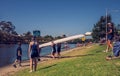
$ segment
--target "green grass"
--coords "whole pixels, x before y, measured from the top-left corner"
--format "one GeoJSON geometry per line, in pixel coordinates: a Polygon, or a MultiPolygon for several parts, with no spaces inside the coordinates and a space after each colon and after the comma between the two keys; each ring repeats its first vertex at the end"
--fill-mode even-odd
{"type": "Polygon", "coordinates": [[[14,76],[120,76],[120,60],[118,59],[106,61],[105,58],[108,54],[109,53],[104,53],[103,51],[105,48],[105,46],[93,45],[92,47],[88,48],[83,47],[83,48],[75,50],[64,55],[65,58],[52,60],[47,61],[39,64],[38,66],[38,70],[35,72],[29,73],[29,69],[22,70],[14,74],[14,76]]]}

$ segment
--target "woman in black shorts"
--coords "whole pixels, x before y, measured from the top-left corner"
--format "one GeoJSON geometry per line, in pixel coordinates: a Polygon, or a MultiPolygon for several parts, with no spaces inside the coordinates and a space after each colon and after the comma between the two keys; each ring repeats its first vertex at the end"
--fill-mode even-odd
{"type": "Polygon", "coordinates": [[[107,53],[110,49],[110,47],[113,51],[113,47],[112,43],[114,36],[114,31],[113,24],[112,23],[108,23],[107,26],[107,34],[106,32],[107,36],[107,47],[106,51],[107,53]]]}
{"type": "Polygon", "coordinates": [[[34,38],[33,36],[32,40],[29,45],[29,51],[28,49],[30,60],[30,72],[36,71],[37,65],[37,61],[39,54],[39,50],[38,43],[35,36],[34,38]],[[33,67],[34,67],[34,68],[33,69],[33,67]]]}

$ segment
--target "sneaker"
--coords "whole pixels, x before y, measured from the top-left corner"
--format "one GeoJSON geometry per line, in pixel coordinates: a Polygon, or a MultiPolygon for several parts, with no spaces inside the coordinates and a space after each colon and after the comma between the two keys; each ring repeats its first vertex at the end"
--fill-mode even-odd
{"type": "Polygon", "coordinates": [[[107,53],[107,51],[105,49],[103,52],[107,53]]]}
{"type": "Polygon", "coordinates": [[[113,58],[109,57],[106,57],[106,60],[111,60],[113,58]]]}
{"type": "Polygon", "coordinates": [[[37,70],[33,69],[34,72],[37,70]]]}
{"type": "Polygon", "coordinates": [[[109,51],[107,50],[102,51],[106,53],[109,51]]]}
{"type": "Polygon", "coordinates": [[[102,52],[107,52],[105,50],[102,52]]]}
{"type": "Polygon", "coordinates": [[[30,70],[29,73],[30,71],[30,73],[34,71],[30,70]]]}
{"type": "Polygon", "coordinates": [[[109,50],[106,50],[106,52],[109,52],[109,50]]]}
{"type": "Polygon", "coordinates": [[[15,64],[12,66],[15,68],[17,68],[15,64]]]}

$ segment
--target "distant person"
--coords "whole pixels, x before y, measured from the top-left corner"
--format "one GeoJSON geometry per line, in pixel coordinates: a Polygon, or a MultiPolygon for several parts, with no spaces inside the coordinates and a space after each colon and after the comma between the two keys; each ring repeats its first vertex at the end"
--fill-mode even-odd
{"type": "Polygon", "coordinates": [[[54,60],[55,57],[56,49],[56,45],[52,40],[51,44],[52,50],[51,55],[54,60]]]}
{"type": "Polygon", "coordinates": [[[57,55],[59,59],[61,55],[60,56],[61,48],[61,43],[58,43],[57,46],[57,55]]]}
{"type": "Polygon", "coordinates": [[[30,59],[30,72],[36,71],[37,66],[37,62],[39,55],[39,50],[38,43],[36,39],[36,37],[33,37],[31,42],[29,43],[29,47],[28,52],[30,59]]]}
{"type": "Polygon", "coordinates": [[[65,50],[67,50],[71,47],[69,47],[67,42],[65,42],[64,45],[65,50]]]}
{"type": "Polygon", "coordinates": [[[105,37],[101,38],[100,39],[100,45],[104,45],[106,41],[105,37]]]}
{"type": "Polygon", "coordinates": [[[19,66],[21,66],[21,62],[22,58],[21,59],[22,53],[21,43],[19,41],[18,46],[16,52],[16,59],[13,65],[16,69],[17,66],[15,65],[19,64],[19,66]]]}
{"type": "Polygon", "coordinates": [[[107,45],[106,52],[110,51],[110,47],[111,48],[113,52],[113,45],[112,45],[114,34],[114,28],[112,23],[108,23],[107,26],[107,34],[106,32],[107,38],[107,45]]]}
{"type": "Polygon", "coordinates": [[[78,42],[77,41],[76,47],[80,47],[80,43],[78,42]]]}

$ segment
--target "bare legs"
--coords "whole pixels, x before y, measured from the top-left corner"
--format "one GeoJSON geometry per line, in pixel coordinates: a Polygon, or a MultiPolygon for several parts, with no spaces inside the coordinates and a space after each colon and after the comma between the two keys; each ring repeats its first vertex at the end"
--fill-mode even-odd
{"type": "Polygon", "coordinates": [[[106,51],[107,53],[110,49],[110,47],[113,51],[113,47],[112,42],[113,41],[107,40],[107,46],[106,51]]]}
{"type": "Polygon", "coordinates": [[[37,65],[37,58],[30,58],[30,72],[35,71],[36,71],[37,65]]]}
{"type": "Polygon", "coordinates": [[[61,57],[61,56],[59,51],[57,54],[58,59],[59,58],[61,57]]]}
{"type": "Polygon", "coordinates": [[[16,59],[13,65],[16,69],[18,67],[15,65],[19,64],[20,67],[21,65],[21,61],[16,59]]]}
{"type": "Polygon", "coordinates": [[[51,55],[54,60],[55,58],[55,53],[52,52],[51,55]]]}

